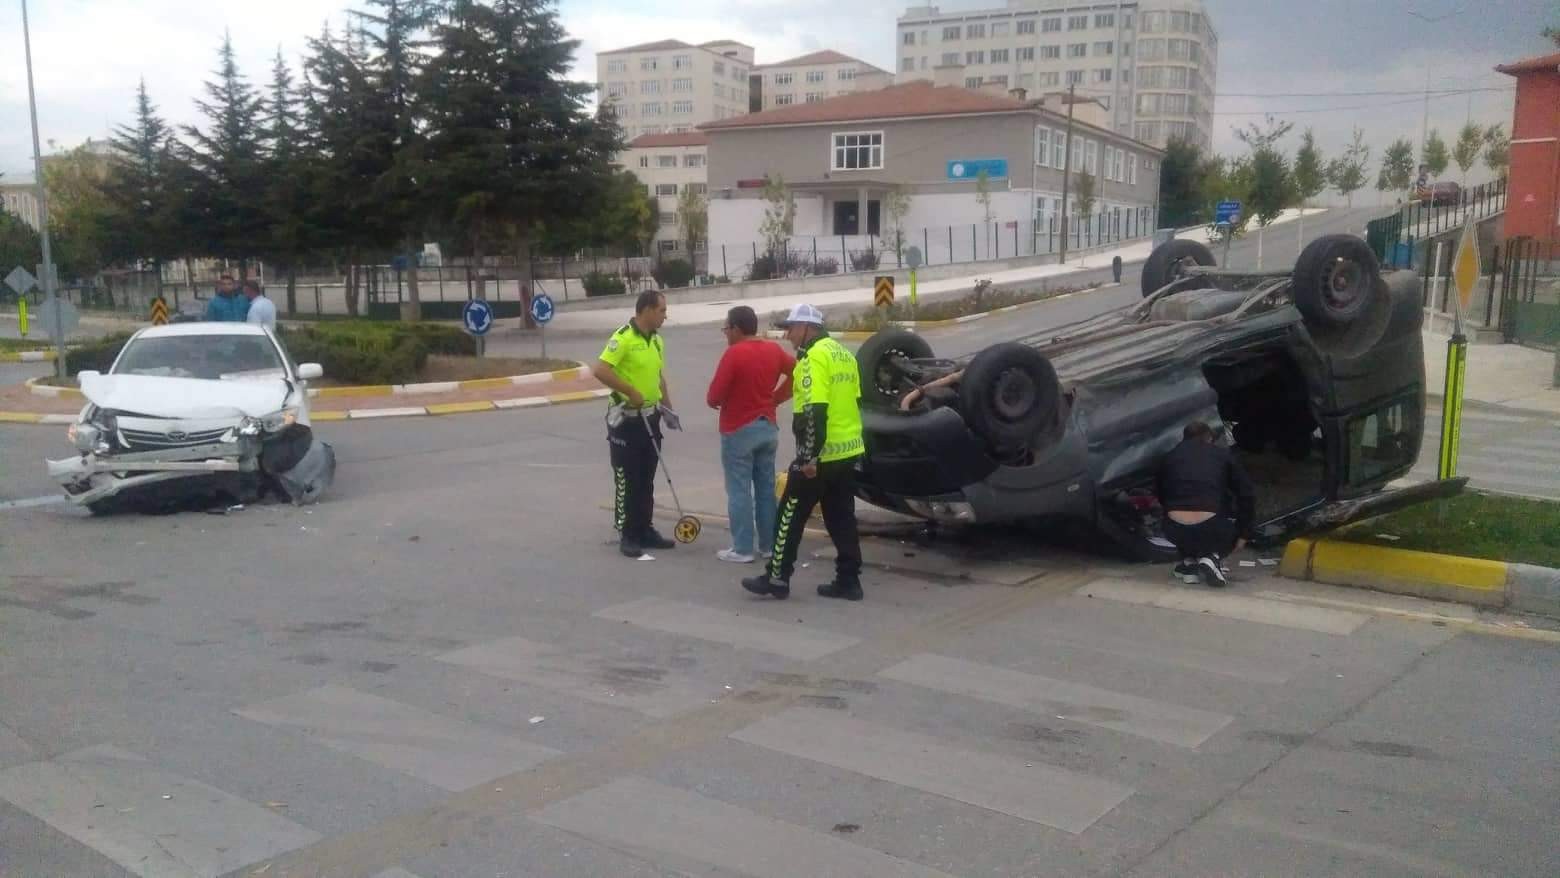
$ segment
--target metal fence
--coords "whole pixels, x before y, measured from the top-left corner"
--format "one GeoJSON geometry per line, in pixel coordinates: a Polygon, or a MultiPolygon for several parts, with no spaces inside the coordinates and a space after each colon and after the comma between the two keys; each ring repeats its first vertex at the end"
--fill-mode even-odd
{"type": "MultiPolygon", "coordinates": [[[[1507,180],[1503,178],[1473,188],[1459,190],[1455,197],[1437,200],[1437,196],[1428,196],[1406,203],[1395,214],[1368,222],[1366,229],[1366,239],[1383,265],[1400,268],[1412,267],[1416,261],[1416,245],[1422,245],[1426,240],[1459,231],[1468,217],[1480,220],[1505,210],[1507,194],[1507,180]]],[[[1422,259],[1429,254],[1420,252],[1417,256],[1422,259]]]]}
{"type": "Polygon", "coordinates": [[[1507,342],[1556,350],[1560,345],[1560,244],[1539,241],[1529,238],[1515,238],[1507,241],[1502,258],[1502,279],[1499,290],[1501,305],[1500,327],[1507,342]]]}

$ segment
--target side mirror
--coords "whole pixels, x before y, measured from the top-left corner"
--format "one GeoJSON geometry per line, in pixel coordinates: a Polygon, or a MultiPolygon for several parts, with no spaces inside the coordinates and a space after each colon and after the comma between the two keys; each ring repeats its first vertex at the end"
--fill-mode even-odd
{"type": "Polygon", "coordinates": [[[317,363],[305,363],[300,365],[299,364],[297,376],[300,380],[306,381],[321,378],[324,373],[321,365],[317,363]]]}

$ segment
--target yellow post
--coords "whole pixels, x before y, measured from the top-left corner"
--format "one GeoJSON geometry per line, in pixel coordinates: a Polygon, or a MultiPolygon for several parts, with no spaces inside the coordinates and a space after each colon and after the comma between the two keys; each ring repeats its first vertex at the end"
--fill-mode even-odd
{"type": "Polygon", "coordinates": [[[29,331],[29,325],[26,296],[25,294],[18,297],[19,334],[23,338],[27,338],[29,331]]]}
{"type": "Polygon", "coordinates": [[[1470,217],[1466,222],[1451,271],[1456,293],[1454,300],[1454,332],[1448,343],[1445,381],[1443,391],[1443,412],[1438,461],[1438,479],[1456,478],[1460,443],[1460,435],[1466,374],[1468,341],[1463,331],[1462,314],[1471,302],[1471,297],[1479,277],[1480,261],[1475,224],[1470,217]]]}

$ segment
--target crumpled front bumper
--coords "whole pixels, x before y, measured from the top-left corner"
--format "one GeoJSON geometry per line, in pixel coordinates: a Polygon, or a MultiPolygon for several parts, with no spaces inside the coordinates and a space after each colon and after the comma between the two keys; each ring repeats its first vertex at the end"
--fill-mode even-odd
{"type": "Polygon", "coordinates": [[[120,453],[103,455],[88,453],[69,458],[47,461],[48,474],[61,484],[69,500],[80,506],[115,496],[127,490],[165,481],[224,473],[258,472],[260,445],[255,440],[241,439],[236,442],[223,442],[145,452],[120,453]]]}

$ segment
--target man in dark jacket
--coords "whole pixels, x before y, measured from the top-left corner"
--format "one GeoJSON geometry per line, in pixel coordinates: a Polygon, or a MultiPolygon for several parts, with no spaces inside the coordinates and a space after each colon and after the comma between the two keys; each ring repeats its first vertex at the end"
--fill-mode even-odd
{"type": "Polygon", "coordinates": [[[1200,579],[1211,587],[1222,587],[1227,584],[1223,558],[1244,546],[1255,516],[1255,491],[1253,485],[1230,451],[1216,444],[1213,430],[1204,422],[1193,422],[1184,428],[1183,441],[1164,458],[1159,471],[1157,493],[1165,513],[1164,536],[1179,549],[1183,560],[1174,569],[1184,582],[1195,583],[1200,579]],[[1232,498],[1235,516],[1228,517],[1232,498]]]}

